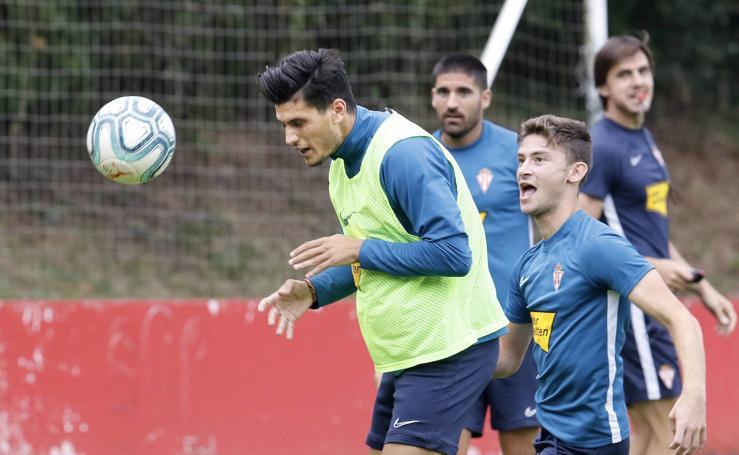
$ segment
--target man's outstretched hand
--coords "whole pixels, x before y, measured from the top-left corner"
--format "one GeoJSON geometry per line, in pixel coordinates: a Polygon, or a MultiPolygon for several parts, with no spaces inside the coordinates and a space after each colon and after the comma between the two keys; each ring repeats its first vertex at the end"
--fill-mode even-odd
{"type": "Polygon", "coordinates": [[[269,308],[268,323],[271,327],[277,324],[276,333],[279,336],[285,335],[288,340],[292,339],[294,335],[294,325],[297,320],[313,303],[313,294],[305,281],[300,280],[288,279],[284,283],[278,290],[260,301],[257,308],[259,312],[263,312],[269,308]]]}

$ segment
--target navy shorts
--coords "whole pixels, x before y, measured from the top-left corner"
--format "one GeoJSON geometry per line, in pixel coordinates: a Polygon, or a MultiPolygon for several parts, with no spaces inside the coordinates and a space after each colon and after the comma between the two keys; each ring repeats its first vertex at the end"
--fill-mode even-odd
{"type": "Polygon", "coordinates": [[[547,431],[545,428],[541,428],[539,436],[534,443],[534,447],[537,455],[629,455],[629,439],[627,438],[617,443],[594,448],[581,448],[572,446],[560,440],[547,431]]]}
{"type": "Polygon", "coordinates": [[[491,380],[474,405],[463,426],[470,431],[473,437],[478,437],[482,436],[486,411],[490,407],[490,416],[491,428],[500,431],[507,431],[540,426],[536,417],[535,393],[537,388],[536,374],[537,370],[533,355],[533,343],[532,341],[525,355],[521,366],[517,373],[507,378],[491,380]]]}
{"type": "Polygon", "coordinates": [[[681,393],[682,385],[675,348],[667,329],[644,313],[632,303],[631,308],[631,322],[627,328],[625,344],[622,353],[624,372],[624,392],[627,406],[640,402],[676,397],[681,393]]]}
{"type": "Polygon", "coordinates": [[[412,367],[399,374],[384,373],[378,390],[370,429],[366,442],[369,447],[380,451],[386,443],[398,443],[427,449],[450,455],[456,454],[459,439],[465,419],[476,399],[490,380],[497,361],[499,344],[497,339],[474,345],[459,353],[445,359],[412,367]]]}

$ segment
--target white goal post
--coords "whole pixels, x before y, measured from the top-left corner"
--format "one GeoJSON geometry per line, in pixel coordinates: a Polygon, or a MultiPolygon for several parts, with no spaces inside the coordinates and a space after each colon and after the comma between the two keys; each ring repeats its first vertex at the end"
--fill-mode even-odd
{"type": "MultiPolygon", "coordinates": [[[[600,112],[601,108],[599,98],[593,84],[593,67],[594,57],[597,51],[606,42],[608,34],[607,11],[607,0],[583,0],[585,17],[584,22],[586,26],[584,40],[585,44],[581,47],[581,56],[585,70],[584,91],[586,95],[586,106],[591,122],[600,112]]],[[[488,87],[492,86],[504,56],[526,6],[528,0],[506,0],[500,11],[481,55],[481,60],[487,69],[487,79],[488,87]]]]}
{"type": "Polygon", "coordinates": [[[594,85],[594,78],[593,69],[594,59],[597,52],[607,39],[608,35],[607,4],[607,0],[585,0],[586,30],[586,39],[584,48],[582,52],[586,67],[587,80],[586,93],[586,107],[589,114],[589,121],[592,123],[601,111],[601,105],[600,100],[594,85]]]}
{"type": "Polygon", "coordinates": [[[486,66],[487,72],[487,83],[489,88],[492,85],[501,63],[528,0],[506,0],[498,16],[483,50],[481,57],[482,63],[486,66]]]}

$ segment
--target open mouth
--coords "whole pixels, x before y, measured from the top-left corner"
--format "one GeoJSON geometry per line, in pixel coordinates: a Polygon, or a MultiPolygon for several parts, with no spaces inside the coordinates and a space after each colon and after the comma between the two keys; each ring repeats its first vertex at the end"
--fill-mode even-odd
{"type": "Polygon", "coordinates": [[[305,155],[307,153],[311,150],[309,147],[304,147],[306,148],[299,148],[297,149],[298,151],[301,155],[305,155]]]}
{"type": "Polygon", "coordinates": [[[647,92],[637,92],[630,96],[634,99],[640,104],[644,103],[647,99],[649,95],[647,92]]]}
{"type": "Polygon", "coordinates": [[[520,183],[519,186],[520,195],[520,199],[526,199],[532,196],[537,190],[537,188],[533,185],[529,183],[520,183]]]}

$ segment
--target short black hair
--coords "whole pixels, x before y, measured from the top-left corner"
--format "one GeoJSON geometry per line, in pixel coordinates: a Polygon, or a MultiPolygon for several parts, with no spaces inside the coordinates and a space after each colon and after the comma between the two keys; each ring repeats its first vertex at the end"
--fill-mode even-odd
{"type": "Polygon", "coordinates": [[[285,57],[272,67],[266,66],[265,71],[257,75],[256,82],[261,93],[271,102],[275,104],[281,104],[288,101],[301,90],[304,102],[322,112],[336,99],[340,98],[345,101],[349,112],[356,112],[356,104],[349,80],[344,68],[344,64],[336,50],[323,48],[316,50],[300,50],[285,57]]]}
{"type": "Polygon", "coordinates": [[[478,58],[468,54],[460,53],[454,53],[445,56],[437,62],[432,71],[432,84],[435,85],[438,75],[454,72],[458,72],[466,74],[472,77],[481,90],[488,89],[487,80],[487,70],[483,63],[478,58]]]}
{"type": "MultiPolygon", "coordinates": [[[[608,39],[595,56],[594,65],[594,80],[596,88],[601,86],[606,83],[608,73],[621,59],[630,57],[641,51],[646,55],[651,69],[654,70],[654,60],[653,53],[649,45],[650,37],[647,31],[643,30],[633,32],[630,34],[614,36],[608,39]]],[[[603,109],[607,108],[607,98],[599,96],[603,109]]]]}

